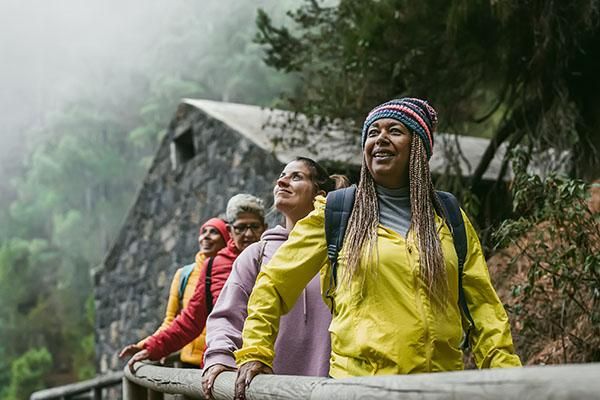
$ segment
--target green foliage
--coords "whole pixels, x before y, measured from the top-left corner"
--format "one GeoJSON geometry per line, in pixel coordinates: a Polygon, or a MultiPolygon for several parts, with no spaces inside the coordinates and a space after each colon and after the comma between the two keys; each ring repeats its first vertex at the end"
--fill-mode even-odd
{"type": "Polygon", "coordinates": [[[516,284],[513,289],[514,300],[512,307],[523,329],[521,334],[535,338],[534,342],[522,349],[528,358],[541,349],[536,344],[544,341],[543,337],[559,341],[558,349],[563,356],[563,362],[587,362],[600,360],[600,251],[600,214],[591,212],[588,205],[589,186],[580,181],[554,176],[543,179],[535,175],[528,175],[526,171],[527,153],[521,150],[513,152],[513,169],[515,173],[513,192],[515,213],[521,217],[504,222],[494,234],[499,247],[511,246],[515,253],[510,265],[527,266],[527,279],[516,284]]]}
{"type": "Polygon", "coordinates": [[[13,362],[32,348],[43,347],[52,354],[57,369],[64,368],[70,364],[70,353],[62,350],[71,347],[70,335],[81,335],[84,328],[80,322],[83,307],[79,303],[81,295],[80,288],[75,283],[87,278],[87,273],[84,265],[71,269],[77,273],[65,271],[67,262],[64,254],[44,240],[38,239],[29,240],[13,239],[0,247],[0,335],[3,343],[5,360],[13,362]]]}
{"type": "MultiPolygon", "coordinates": [[[[4,349],[0,343],[0,398],[5,399],[7,395],[8,388],[10,384],[10,375],[11,371],[9,359],[6,357],[4,349]]],[[[0,319],[0,325],[3,323],[0,319]]]]}
{"type": "MultiPolygon", "coordinates": [[[[177,18],[164,22],[169,28],[140,59],[132,58],[129,72],[109,68],[101,72],[98,80],[82,83],[79,94],[59,109],[47,113],[38,127],[23,134],[27,151],[20,174],[12,180],[9,195],[0,194],[0,331],[3,367],[5,371],[32,348],[45,348],[51,354],[54,370],[64,376],[87,378],[94,375],[93,299],[89,270],[100,263],[116,236],[127,211],[180,100],[187,97],[242,102],[266,106],[274,104],[278,95],[290,86],[291,79],[265,66],[261,61],[262,49],[251,41],[255,34],[254,16],[257,5],[279,15],[289,2],[266,0],[244,3],[228,0],[200,2],[186,2],[177,18]],[[219,16],[213,22],[206,15],[219,16]]],[[[9,375],[0,373],[0,385],[8,385],[9,375]]],[[[52,385],[67,383],[53,378],[46,381],[52,385]]]]}
{"type": "Polygon", "coordinates": [[[266,48],[266,63],[284,72],[292,72],[300,81],[296,91],[286,99],[286,104],[295,111],[334,118],[350,119],[360,124],[370,107],[391,98],[406,95],[428,98],[440,113],[440,130],[495,138],[494,142],[475,170],[474,183],[479,180],[487,168],[497,145],[506,142],[511,148],[520,143],[541,149],[550,148],[573,150],[575,175],[590,177],[600,166],[598,151],[600,144],[598,111],[600,78],[600,39],[599,8],[597,0],[580,0],[568,2],[476,1],[343,0],[334,3],[315,0],[306,0],[294,11],[289,13],[289,24],[281,26],[271,20],[267,12],[260,13],[257,19],[259,31],[256,41],[266,48]]]}
{"type": "Polygon", "coordinates": [[[185,21],[175,26],[173,30],[165,34],[162,42],[157,44],[153,61],[148,67],[149,71],[144,73],[148,94],[138,110],[142,120],[129,134],[134,143],[142,147],[152,146],[164,133],[180,98],[199,98],[253,104],[264,106],[274,106],[277,96],[289,90],[291,78],[266,66],[261,59],[263,53],[261,47],[251,41],[256,32],[253,16],[258,6],[264,7],[277,16],[292,2],[263,0],[256,2],[240,2],[233,0],[198,2],[182,17],[185,21]],[[227,14],[227,18],[220,18],[218,23],[206,22],[206,16],[227,14]]]}
{"type": "Polygon", "coordinates": [[[86,329],[73,338],[74,342],[78,341],[77,345],[74,349],[74,355],[73,366],[77,374],[78,379],[83,380],[92,378],[95,376],[96,372],[93,362],[95,355],[95,336],[93,332],[94,324],[94,297],[90,293],[85,304],[85,315],[86,329]]]}
{"type": "Polygon", "coordinates": [[[74,354],[73,367],[77,374],[77,378],[80,380],[92,379],[96,374],[96,369],[93,364],[95,353],[95,335],[91,333],[82,337],[74,349],[75,350],[74,354]]]}
{"type": "Polygon", "coordinates": [[[44,375],[51,370],[52,364],[52,356],[46,348],[42,347],[41,348],[31,349],[17,359],[12,364],[10,385],[6,392],[5,400],[24,400],[28,399],[31,393],[44,387],[44,375]]]}

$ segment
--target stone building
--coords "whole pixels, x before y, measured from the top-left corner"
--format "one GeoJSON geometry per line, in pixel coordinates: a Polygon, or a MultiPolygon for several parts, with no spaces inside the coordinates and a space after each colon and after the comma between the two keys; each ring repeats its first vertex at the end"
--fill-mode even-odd
{"type": "MultiPolygon", "coordinates": [[[[177,268],[192,261],[197,249],[197,230],[202,221],[223,213],[228,199],[236,193],[245,192],[261,196],[271,205],[273,183],[284,165],[296,155],[310,156],[326,163],[331,172],[345,172],[355,177],[360,164],[360,145],[356,142],[349,142],[341,131],[331,128],[322,128],[304,140],[300,130],[289,124],[293,115],[282,111],[262,109],[254,106],[199,100],[184,100],[180,105],[116,240],[101,266],[94,271],[97,367],[100,373],[123,368],[116,355],[124,345],[135,342],[153,332],[163,319],[171,278],[177,268]],[[279,143],[283,133],[298,140],[286,147],[279,143]]],[[[466,175],[469,165],[474,167],[488,142],[484,139],[460,137],[460,143],[464,157],[459,160],[466,175]]],[[[438,173],[444,169],[444,151],[437,150],[431,162],[432,171],[438,173]]],[[[493,180],[500,166],[500,152],[485,177],[493,180]]],[[[455,143],[454,137],[439,135],[437,142],[455,143]]],[[[269,215],[270,226],[277,221],[277,215],[269,215]]],[[[435,145],[439,150],[452,147],[435,145]]]]}

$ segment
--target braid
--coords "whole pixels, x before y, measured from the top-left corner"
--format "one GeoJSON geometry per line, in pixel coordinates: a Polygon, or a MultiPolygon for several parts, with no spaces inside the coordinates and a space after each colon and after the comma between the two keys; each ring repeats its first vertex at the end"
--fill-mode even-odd
{"type": "MultiPolygon", "coordinates": [[[[414,230],[418,246],[422,281],[426,286],[429,297],[436,300],[433,304],[443,304],[447,296],[448,288],[445,262],[441,244],[435,222],[435,213],[445,217],[441,202],[434,188],[431,178],[426,150],[421,140],[412,140],[410,151],[409,171],[411,215],[410,231],[414,230]]],[[[360,178],[353,209],[346,232],[345,243],[346,268],[343,269],[341,282],[348,285],[357,274],[362,278],[363,283],[369,270],[374,271],[378,263],[376,250],[377,238],[377,229],[379,222],[379,205],[374,181],[363,159],[360,178]]]]}
{"type": "Polygon", "coordinates": [[[377,262],[371,262],[376,254],[377,233],[377,229],[379,222],[379,208],[374,181],[363,159],[359,184],[357,189],[355,201],[352,213],[349,221],[345,241],[345,253],[347,257],[346,267],[343,271],[341,281],[349,285],[353,278],[358,273],[362,273],[363,283],[366,276],[366,273],[370,266],[376,266],[377,262]],[[365,271],[359,271],[361,268],[361,260],[366,246],[366,257],[363,263],[365,271]]]}
{"type": "Polygon", "coordinates": [[[419,251],[421,277],[426,286],[430,299],[438,299],[440,305],[446,299],[448,288],[444,257],[441,244],[435,222],[435,210],[440,216],[445,216],[438,196],[434,189],[429,168],[426,150],[422,140],[413,140],[411,145],[409,167],[409,177],[411,212],[411,219],[410,230],[414,230],[419,251]]]}

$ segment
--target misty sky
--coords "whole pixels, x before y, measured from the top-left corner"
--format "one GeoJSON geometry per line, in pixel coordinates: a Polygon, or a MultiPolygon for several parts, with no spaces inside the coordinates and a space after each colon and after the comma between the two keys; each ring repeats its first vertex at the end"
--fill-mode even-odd
{"type": "Polygon", "coordinates": [[[169,2],[153,0],[128,0],[124,1],[110,0],[0,0],[0,52],[2,59],[0,66],[0,104],[2,111],[0,118],[0,136],[4,145],[7,137],[15,136],[7,128],[34,122],[39,118],[44,109],[51,108],[63,101],[86,80],[98,75],[106,66],[127,68],[133,60],[137,59],[163,29],[167,29],[181,2],[169,2]]]}
{"type": "Polygon", "coordinates": [[[105,71],[127,71],[143,62],[145,53],[160,34],[170,28],[192,0],[0,0],[0,108],[0,157],[10,154],[15,144],[22,140],[22,135],[25,128],[41,121],[45,111],[55,109],[72,97],[93,79],[101,79],[105,71]]]}

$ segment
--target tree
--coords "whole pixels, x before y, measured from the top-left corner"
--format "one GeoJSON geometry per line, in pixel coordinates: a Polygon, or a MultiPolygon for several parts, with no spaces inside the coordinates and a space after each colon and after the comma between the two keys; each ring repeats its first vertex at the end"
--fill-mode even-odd
{"type": "Polygon", "coordinates": [[[390,98],[407,95],[428,98],[441,113],[440,130],[490,137],[491,141],[474,173],[472,184],[477,185],[499,146],[504,142],[510,148],[522,143],[539,152],[550,147],[571,152],[574,176],[592,179],[599,172],[600,116],[600,49],[599,6],[596,0],[578,0],[569,2],[436,0],[425,2],[402,0],[342,0],[333,6],[316,0],[306,0],[302,6],[289,14],[291,26],[277,26],[265,11],[257,16],[258,31],[257,42],[266,47],[266,64],[299,77],[300,83],[294,93],[285,100],[293,110],[307,114],[354,120],[358,124],[371,107],[390,98]]]}
{"type": "Polygon", "coordinates": [[[513,168],[515,175],[512,189],[514,194],[513,206],[519,217],[504,221],[494,234],[498,247],[506,249],[495,258],[503,257],[503,253],[510,254],[509,260],[501,267],[503,287],[512,286],[512,294],[506,298],[514,317],[517,344],[524,359],[534,363],[597,362],[600,357],[600,213],[591,207],[589,201],[590,187],[581,181],[551,175],[544,179],[526,172],[527,153],[520,149],[513,153],[513,168]]]}
{"type": "Polygon", "coordinates": [[[24,400],[28,399],[31,393],[44,387],[44,383],[43,379],[45,374],[50,370],[52,363],[52,358],[50,354],[44,347],[30,350],[13,362],[11,369],[11,380],[10,385],[6,391],[6,395],[5,399],[10,400],[24,400]]]}
{"type": "MultiPolygon", "coordinates": [[[[7,370],[32,348],[43,348],[51,355],[52,373],[41,372],[43,382],[54,385],[94,375],[93,302],[89,269],[99,264],[114,238],[160,141],[181,98],[192,97],[270,105],[287,86],[289,79],[262,64],[260,47],[251,41],[256,29],[254,25],[254,2],[241,5],[232,0],[183,4],[177,18],[170,21],[168,30],[141,59],[132,59],[129,70],[110,68],[100,71],[96,80],[81,83],[79,94],[56,110],[47,113],[40,125],[22,135],[27,139],[26,154],[18,176],[12,179],[8,195],[0,194],[0,351],[6,371],[0,374],[0,387],[17,378],[7,370]],[[207,15],[227,15],[217,23],[208,20],[207,15]]],[[[288,2],[262,0],[257,3],[276,12],[288,2]]]]}

